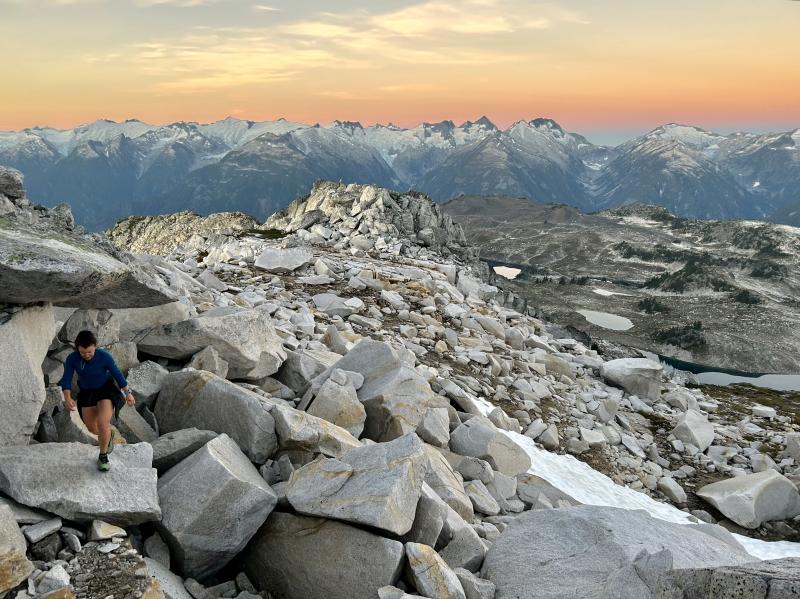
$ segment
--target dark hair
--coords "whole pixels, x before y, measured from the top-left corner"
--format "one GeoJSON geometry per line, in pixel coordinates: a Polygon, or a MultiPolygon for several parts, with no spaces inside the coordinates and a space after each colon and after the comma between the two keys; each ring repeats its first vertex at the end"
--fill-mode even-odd
{"type": "Polygon", "coordinates": [[[87,348],[93,345],[97,346],[97,339],[93,332],[87,330],[83,330],[78,333],[75,339],[75,347],[76,349],[80,347],[87,348]]]}

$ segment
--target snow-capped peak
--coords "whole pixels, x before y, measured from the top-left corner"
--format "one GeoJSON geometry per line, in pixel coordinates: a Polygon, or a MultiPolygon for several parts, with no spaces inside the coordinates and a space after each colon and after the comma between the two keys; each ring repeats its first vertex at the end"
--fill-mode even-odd
{"type": "Polygon", "coordinates": [[[670,123],[665,125],[658,127],[646,135],[646,138],[671,140],[679,142],[692,147],[703,149],[718,143],[725,138],[723,136],[697,127],[675,123],[670,123]]]}

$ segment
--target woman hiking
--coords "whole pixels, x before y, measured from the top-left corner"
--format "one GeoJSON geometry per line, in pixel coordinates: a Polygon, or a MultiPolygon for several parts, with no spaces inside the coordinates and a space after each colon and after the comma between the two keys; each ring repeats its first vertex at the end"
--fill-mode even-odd
{"type": "Polygon", "coordinates": [[[98,459],[98,469],[107,472],[110,468],[108,456],[113,450],[113,430],[110,423],[117,403],[121,403],[120,389],[124,394],[126,403],[130,406],[135,405],[135,399],[128,387],[128,383],[109,352],[97,348],[97,339],[91,331],[85,330],[79,332],[75,340],[75,351],[68,356],[64,365],[64,372],[61,382],[65,405],[70,411],[79,410],[79,414],[89,430],[98,436],[100,452],[98,459]],[[71,395],[73,373],[77,373],[80,390],[77,396],[77,404],[71,395]]]}

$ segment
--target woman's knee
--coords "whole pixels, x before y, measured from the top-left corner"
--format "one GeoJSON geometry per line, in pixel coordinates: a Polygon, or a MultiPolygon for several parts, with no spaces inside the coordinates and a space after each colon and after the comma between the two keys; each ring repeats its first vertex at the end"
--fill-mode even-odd
{"type": "Polygon", "coordinates": [[[98,418],[96,424],[99,433],[108,433],[111,427],[110,422],[110,418],[103,418],[102,416],[98,418]]]}

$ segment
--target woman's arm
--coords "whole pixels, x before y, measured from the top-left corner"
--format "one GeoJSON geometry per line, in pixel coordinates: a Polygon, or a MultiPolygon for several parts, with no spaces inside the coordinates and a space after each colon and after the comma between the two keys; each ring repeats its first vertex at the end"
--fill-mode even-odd
{"type": "Polygon", "coordinates": [[[72,380],[75,370],[74,363],[72,359],[72,355],[69,355],[65,361],[64,366],[64,372],[61,379],[60,384],[63,394],[65,406],[71,411],[75,410],[76,406],[71,394],[71,388],[72,380]]]}
{"type": "Polygon", "coordinates": [[[123,374],[118,367],[114,359],[109,352],[108,357],[108,362],[107,367],[116,381],[125,396],[127,405],[135,405],[135,400],[126,380],[123,374]]]}
{"type": "Polygon", "coordinates": [[[107,369],[111,374],[116,381],[119,387],[123,390],[127,389],[128,383],[123,374],[118,367],[115,361],[110,353],[105,353],[106,359],[105,365],[107,369]]]}

